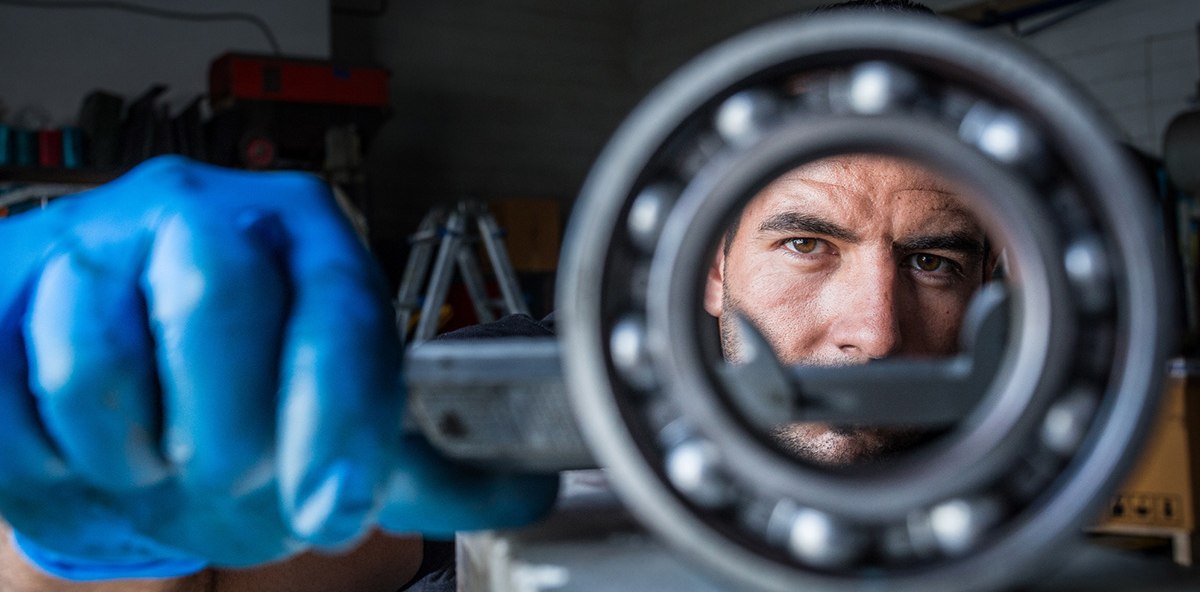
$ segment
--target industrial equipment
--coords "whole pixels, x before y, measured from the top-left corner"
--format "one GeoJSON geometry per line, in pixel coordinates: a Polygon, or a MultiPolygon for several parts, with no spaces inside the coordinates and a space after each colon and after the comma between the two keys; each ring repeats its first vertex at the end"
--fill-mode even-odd
{"type": "Polygon", "coordinates": [[[1024,583],[1057,561],[1055,550],[1093,521],[1126,470],[1154,413],[1173,342],[1173,287],[1146,187],[1085,98],[1055,70],[1011,42],[932,19],[864,14],[836,14],[775,22],[732,39],[696,59],[657,88],[624,123],[594,166],[572,219],[559,287],[559,341],[420,344],[407,354],[415,419],[440,449],[465,461],[547,471],[601,464],[621,503],[595,493],[597,477],[584,477],[584,503],[563,503],[582,542],[523,558],[521,533],[475,535],[460,558],[465,590],[623,589],[638,577],[653,590],[992,590],[1024,583]],[[961,353],[942,360],[891,360],[840,369],[779,364],[751,325],[744,332],[760,352],[744,364],[726,364],[699,296],[713,251],[741,207],[773,178],[799,165],[836,154],[878,153],[919,163],[970,189],[971,206],[1004,249],[1006,277],[979,290],[965,323],[961,353]],[[833,470],[801,462],[771,445],[757,426],[770,420],[936,424],[945,432],[925,447],[869,470],[833,470]],[[612,533],[631,532],[625,510],[697,569],[668,568],[654,559],[628,561],[645,541],[612,533]],[[622,567],[606,562],[605,547],[628,547],[622,567]]]}

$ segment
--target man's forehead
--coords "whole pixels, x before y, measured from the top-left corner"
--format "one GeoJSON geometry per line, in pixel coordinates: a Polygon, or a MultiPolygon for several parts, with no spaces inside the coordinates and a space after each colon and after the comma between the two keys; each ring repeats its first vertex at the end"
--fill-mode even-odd
{"type": "Polygon", "coordinates": [[[792,169],[777,179],[775,183],[803,182],[814,184],[822,184],[849,189],[874,187],[920,191],[942,194],[956,198],[961,191],[945,176],[915,162],[899,158],[879,155],[839,155],[810,162],[792,169]]]}
{"type": "Polygon", "coordinates": [[[854,207],[876,207],[890,204],[898,200],[912,201],[919,200],[921,210],[925,212],[941,211],[973,220],[962,190],[946,177],[916,163],[898,158],[874,155],[844,155],[814,161],[790,170],[771,182],[759,196],[767,201],[786,201],[798,205],[841,208],[854,207]]]}

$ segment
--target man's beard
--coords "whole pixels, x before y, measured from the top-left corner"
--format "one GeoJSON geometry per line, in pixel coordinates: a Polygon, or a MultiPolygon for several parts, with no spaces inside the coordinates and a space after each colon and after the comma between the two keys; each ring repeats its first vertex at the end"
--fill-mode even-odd
{"type": "MultiPolygon", "coordinates": [[[[824,467],[844,467],[883,461],[927,443],[945,433],[941,430],[912,426],[867,426],[848,424],[805,423],[775,425],[767,434],[773,443],[790,455],[800,460],[824,467]]],[[[741,341],[736,324],[731,313],[736,313],[762,331],[767,325],[754,318],[728,290],[728,286],[723,286],[722,313],[719,323],[722,349],[725,360],[735,364],[742,362],[741,341]]],[[[854,365],[853,360],[814,356],[799,360],[784,360],[785,363],[829,367],[854,365]]]]}
{"type": "Polygon", "coordinates": [[[842,467],[857,466],[884,461],[928,443],[945,432],[941,430],[912,427],[888,426],[859,426],[844,424],[795,423],[777,426],[769,433],[772,442],[794,457],[819,466],[830,467],[842,467]]]}

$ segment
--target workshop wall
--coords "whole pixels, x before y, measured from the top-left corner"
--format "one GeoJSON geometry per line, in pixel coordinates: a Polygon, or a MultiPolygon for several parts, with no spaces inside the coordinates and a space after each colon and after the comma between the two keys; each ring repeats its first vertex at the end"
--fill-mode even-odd
{"type": "MultiPolygon", "coordinates": [[[[826,0],[623,0],[604,2],[585,0],[410,0],[378,3],[383,13],[366,16],[333,15],[333,55],[340,61],[370,63],[390,69],[395,113],[377,136],[367,158],[371,189],[367,207],[376,246],[395,255],[388,267],[403,266],[404,239],[430,205],[463,197],[547,197],[563,199],[565,213],[597,154],[621,120],[645,93],[680,65],[710,45],[763,21],[807,10],[826,0]]],[[[1193,0],[1108,0],[1099,6],[1027,37],[1025,41],[1057,62],[1098,97],[1133,144],[1157,154],[1162,130],[1169,117],[1186,106],[1198,76],[1195,24],[1200,18],[1200,2],[1193,0]]],[[[944,10],[972,4],[974,0],[929,0],[929,6],[944,10]]]]}
{"type": "MultiPolygon", "coordinates": [[[[117,10],[28,8],[0,2],[0,101],[7,105],[11,116],[23,111],[30,116],[48,118],[50,126],[72,124],[85,94],[98,87],[132,99],[157,82],[171,87],[166,97],[173,105],[186,103],[206,90],[208,65],[218,55],[231,50],[270,54],[271,48],[264,33],[248,21],[210,21],[167,19],[117,10]]],[[[325,58],[330,54],[329,0],[211,0],[201,3],[184,0],[156,0],[140,4],[151,8],[193,13],[245,13],[259,18],[269,27],[285,55],[325,58]]]]}
{"type": "MultiPolygon", "coordinates": [[[[1032,34],[1024,35],[1021,39],[1066,70],[1099,100],[1131,143],[1153,154],[1161,152],[1161,135],[1171,117],[1188,106],[1196,97],[1200,66],[1196,24],[1200,21],[1200,0],[1106,0],[1092,8],[1032,34]]],[[[763,0],[740,2],[725,0],[639,0],[635,2],[635,35],[631,52],[631,64],[637,83],[644,92],[700,50],[730,35],[768,19],[811,8],[829,0],[763,0]]],[[[940,11],[975,4],[974,0],[928,0],[924,3],[940,11]]],[[[1059,12],[1020,22],[1018,29],[1034,30],[1063,15],[1059,12]]]]}
{"type": "Polygon", "coordinates": [[[632,71],[641,94],[645,93],[680,66],[701,52],[728,37],[766,21],[787,15],[806,12],[811,6],[828,3],[828,0],[762,0],[743,2],[732,2],[728,0],[635,0],[634,25],[635,34],[629,51],[632,71]]]}
{"type": "MultiPolygon", "coordinates": [[[[640,88],[645,92],[684,63],[699,53],[724,39],[764,22],[789,15],[806,13],[819,6],[835,3],[840,0],[632,0],[635,8],[634,19],[635,36],[630,51],[632,68],[640,88]]],[[[969,3],[974,0],[922,0],[923,4],[934,10],[950,9],[969,3]]]]}
{"type": "Polygon", "coordinates": [[[1161,154],[1162,134],[1171,118],[1195,101],[1200,70],[1200,45],[1197,28],[1200,23],[1200,3],[1195,0],[1112,0],[1042,32],[1024,38],[1026,42],[1049,57],[1082,83],[1102,104],[1133,144],[1154,155],[1161,154]]]}
{"type": "Polygon", "coordinates": [[[382,16],[362,17],[334,13],[335,56],[356,59],[371,58],[390,70],[395,113],[379,132],[367,157],[372,196],[368,205],[373,240],[379,249],[403,249],[402,240],[432,204],[461,198],[546,197],[571,201],[599,150],[637,98],[625,56],[632,32],[626,2],[582,0],[410,0],[389,3],[382,16]]]}

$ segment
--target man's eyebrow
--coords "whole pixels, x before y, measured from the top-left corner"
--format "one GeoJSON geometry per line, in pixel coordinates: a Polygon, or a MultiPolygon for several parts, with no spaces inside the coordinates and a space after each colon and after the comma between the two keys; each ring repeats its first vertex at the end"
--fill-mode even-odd
{"type": "Polygon", "coordinates": [[[947,234],[920,236],[896,242],[894,246],[899,250],[904,251],[942,250],[959,252],[978,255],[983,255],[985,248],[983,239],[978,235],[966,232],[953,232],[947,234]]]}
{"type": "Polygon", "coordinates": [[[860,237],[849,229],[827,220],[817,217],[797,212],[782,212],[770,216],[763,220],[759,226],[758,231],[764,233],[810,234],[826,236],[851,243],[860,242],[860,237]]]}

